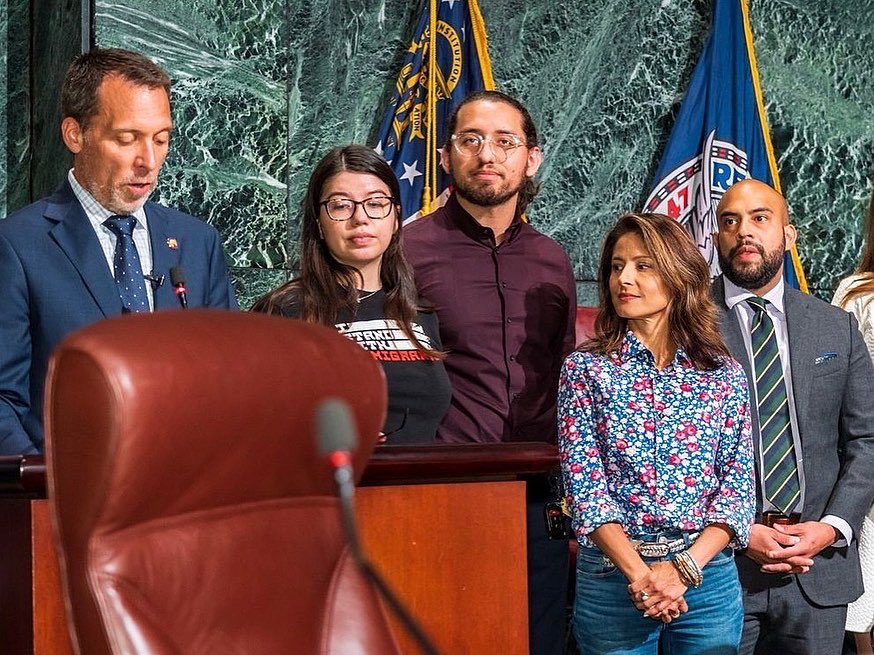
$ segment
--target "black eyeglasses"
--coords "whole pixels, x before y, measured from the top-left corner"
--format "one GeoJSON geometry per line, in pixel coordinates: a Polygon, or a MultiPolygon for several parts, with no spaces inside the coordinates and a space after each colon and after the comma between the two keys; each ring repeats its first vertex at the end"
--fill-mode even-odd
{"type": "Polygon", "coordinates": [[[319,204],[324,207],[330,219],[338,222],[350,220],[354,216],[357,206],[361,205],[367,217],[377,220],[387,218],[391,213],[393,208],[396,204],[396,200],[388,196],[373,196],[362,201],[357,201],[347,198],[332,198],[319,204]]]}
{"type": "Polygon", "coordinates": [[[409,413],[409,408],[405,408],[404,411],[400,426],[392,430],[383,433],[382,440],[402,430],[405,426],[409,413]]]}

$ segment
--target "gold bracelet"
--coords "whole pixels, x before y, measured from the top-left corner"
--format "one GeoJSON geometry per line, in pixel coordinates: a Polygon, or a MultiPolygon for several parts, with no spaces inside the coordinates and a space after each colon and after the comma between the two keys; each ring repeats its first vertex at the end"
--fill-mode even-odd
{"type": "Polygon", "coordinates": [[[684,551],[684,559],[691,567],[693,575],[692,575],[694,586],[697,587],[701,585],[703,581],[703,571],[688,551],[684,551]]]}
{"type": "Polygon", "coordinates": [[[698,587],[703,581],[703,572],[694,559],[687,551],[683,551],[682,555],[683,562],[688,568],[690,580],[692,581],[694,587],[698,587]]]}
{"type": "Polygon", "coordinates": [[[672,562],[679,574],[681,579],[686,586],[699,587],[703,581],[703,572],[694,559],[687,551],[682,551],[675,556],[672,562]]]}
{"type": "Polygon", "coordinates": [[[687,586],[691,586],[691,582],[682,562],[680,561],[679,557],[675,557],[672,561],[674,567],[678,573],[682,583],[687,586]]]}
{"type": "Polygon", "coordinates": [[[685,564],[678,555],[672,562],[679,575],[682,582],[688,587],[692,587],[692,581],[687,568],[685,564]]]}

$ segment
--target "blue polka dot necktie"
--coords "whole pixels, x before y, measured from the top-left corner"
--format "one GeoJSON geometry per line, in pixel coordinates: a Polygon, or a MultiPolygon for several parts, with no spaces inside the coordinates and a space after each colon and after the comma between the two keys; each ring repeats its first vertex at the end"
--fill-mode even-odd
{"type": "Polygon", "coordinates": [[[787,393],[774,325],[766,310],[767,301],[759,297],[746,300],[755,312],[751,328],[751,338],[753,353],[764,477],[764,497],[783,513],[789,514],[794,511],[800,497],[800,484],[795,450],[790,425],[790,416],[787,393]]]}
{"type": "Polygon", "coordinates": [[[133,230],[137,223],[137,219],[133,216],[115,215],[104,221],[104,225],[115,234],[117,238],[113,260],[114,276],[121,300],[125,309],[130,312],[149,312],[150,310],[143,272],[138,252],[133,239],[133,230]]]}

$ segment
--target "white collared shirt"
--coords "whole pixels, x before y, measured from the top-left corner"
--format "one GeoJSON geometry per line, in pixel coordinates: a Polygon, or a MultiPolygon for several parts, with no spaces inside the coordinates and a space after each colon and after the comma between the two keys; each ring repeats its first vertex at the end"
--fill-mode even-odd
{"type": "MultiPolygon", "coordinates": [[[[68,180],[77,199],[80,203],[94,230],[99,241],[109,268],[110,274],[114,276],[114,267],[113,263],[117,236],[102,223],[115,214],[101,205],[76,179],[73,173],[74,169],[70,169],[68,173],[68,180]]],[[[144,274],[152,272],[152,257],[147,220],[144,209],[141,207],[130,214],[138,220],[133,232],[133,240],[138,253],[144,274]]],[[[154,295],[151,283],[145,283],[150,309],[154,311],[154,295]]]]}
{"type": "MultiPolygon", "coordinates": [[[[802,450],[792,383],[788,329],[784,301],[784,282],[782,277],[775,287],[761,297],[768,301],[766,310],[773,323],[787,394],[790,417],[790,426],[797,463],[801,494],[799,501],[799,508],[803,507],[805,495],[805,480],[802,450]]],[[[751,327],[755,312],[745,300],[757,296],[750,291],[737,286],[723,275],[726,307],[738,320],[751,369],[755,370],[751,338],[751,327]]],[[[827,515],[819,519],[840,531],[848,543],[852,538],[853,532],[848,522],[837,516],[827,515]]],[[[758,478],[761,482],[764,478],[764,467],[762,459],[761,434],[754,436],[759,440],[758,457],[758,478]]],[[[779,511],[762,495],[763,511],[779,511]]],[[[758,407],[756,384],[750,383],[750,389],[754,403],[758,407]]],[[[844,542],[839,540],[834,546],[846,546],[844,542]]]]}

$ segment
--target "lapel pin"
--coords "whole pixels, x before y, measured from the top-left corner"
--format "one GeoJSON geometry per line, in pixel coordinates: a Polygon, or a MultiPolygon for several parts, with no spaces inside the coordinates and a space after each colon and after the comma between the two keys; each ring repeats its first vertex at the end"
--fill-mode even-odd
{"type": "Polygon", "coordinates": [[[178,245],[178,241],[174,238],[169,238],[165,241],[169,249],[173,250],[177,250],[179,246],[178,245]]]}

